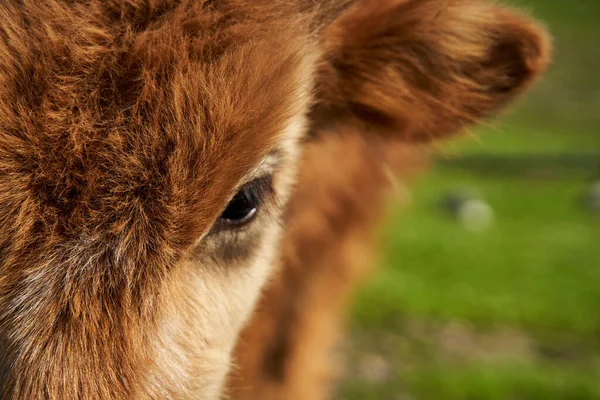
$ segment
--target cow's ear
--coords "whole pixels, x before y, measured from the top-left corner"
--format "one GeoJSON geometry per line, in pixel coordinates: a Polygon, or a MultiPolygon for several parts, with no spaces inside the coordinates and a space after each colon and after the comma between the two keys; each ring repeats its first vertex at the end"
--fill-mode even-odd
{"type": "Polygon", "coordinates": [[[530,85],[546,68],[550,55],[550,39],[546,32],[530,19],[515,11],[479,0],[358,0],[326,28],[323,34],[324,61],[320,69],[317,81],[317,102],[311,115],[316,126],[348,124],[383,135],[394,135],[410,141],[422,141],[448,135],[499,110],[530,85]]]}

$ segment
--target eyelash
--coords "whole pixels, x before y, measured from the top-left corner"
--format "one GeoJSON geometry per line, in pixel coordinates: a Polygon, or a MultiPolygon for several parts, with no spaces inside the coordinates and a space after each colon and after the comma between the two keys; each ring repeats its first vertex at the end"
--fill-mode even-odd
{"type": "Polygon", "coordinates": [[[268,175],[253,180],[249,182],[242,187],[247,189],[250,197],[254,200],[258,200],[259,204],[263,204],[270,200],[272,200],[275,194],[272,180],[272,176],[268,175]]]}

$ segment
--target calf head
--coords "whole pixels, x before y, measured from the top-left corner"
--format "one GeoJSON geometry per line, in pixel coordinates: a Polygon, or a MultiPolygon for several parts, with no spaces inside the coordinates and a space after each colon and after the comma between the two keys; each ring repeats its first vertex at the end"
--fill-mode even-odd
{"type": "Polygon", "coordinates": [[[283,211],[293,183],[303,140],[351,128],[370,140],[424,141],[449,134],[498,110],[537,77],[548,61],[548,39],[532,22],[505,9],[477,0],[386,0],[334,1],[207,0],[11,1],[0,4],[0,355],[0,398],[73,399],[218,398],[236,339],[276,261],[278,237],[286,222],[283,211]]]}

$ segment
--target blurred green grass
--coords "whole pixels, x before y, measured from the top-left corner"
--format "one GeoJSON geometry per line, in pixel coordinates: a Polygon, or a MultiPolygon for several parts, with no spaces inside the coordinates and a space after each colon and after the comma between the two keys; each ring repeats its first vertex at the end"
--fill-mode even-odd
{"type": "Polygon", "coordinates": [[[359,371],[352,371],[340,399],[600,399],[600,215],[593,215],[582,206],[581,198],[588,182],[584,175],[539,181],[521,177],[496,177],[491,179],[466,172],[436,171],[413,187],[411,210],[394,210],[388,226],[382,235],[381,270],[357,296],[351,326],[354,333],[349,344],[350,365],[359,365],[365,355],[377,354],[391,370],[391,375],[379,382],[368,382],[359,371]],[[483,232],[471,232],[439,208],[439,195],[457,187],[477,187],[480,195],[495,210],[495,224],[483,232]]]}
{"type": "MultiPolygon", "coordinates": [[[[408,210],[394,208],[387,227],[383,232],[380,271],[357,296],[350,326],[352,332],[346,347],[349,367],[347,379],[340,387],[338,398],[348,400],[395,399],[480,399],[503,400],[526,399],[600,399],[600,217],[583,208],[581,198],[592,177],[599,178],[600,171],[572,171],[544,176],[508,168],[506,173],[486,175],[476,170],[436,168],[412,187],[412,204],[408,210]],[[438,203],[443,194],[463,186],[474,187],[495,212],[495,223],[487,230],[477,233],[466,230],[459,222],[442,212],[438,203]]],[[[525,8],[546,23],[555,38],[555,61],[546,78],[511,112],[462,139],[439,146],[443,155],[473,153],[520,154],[600,152],[600,69],[600,0],[518,0],[510,3],[525,8]]]]}
{"type": "Polygon", "coordinates": [[[359,298],[355,311],[356,318],[366,324],[383,327],[394,315],[409,313],[462,318],[481,323],[514,323],[534,327],[547,328],[568,326],[575,331],[600,330],[600,216],[594,216],[582,206],[581,199],[586,182],[584,178],[541,181],[508,177],[489,179],[464,173],[438,171],[414,186],[413,203],[408,211],[402,209],[392,214],[391,223],[384,235],[383,268],[359,298]],[[457,221],[443,214],[437,206],[440,194],[457,186],[476,186],[485,200],[494,210],[496,222],[489,230],[478,233],[468,231],[457,221]]]}
{"type": "Polygon", "coordinates": [[[513,365],[491,367],[473,365],[462,368],[433,368],[410,375],[404,380],[400,379],[380,390],[374,391],[360,382],[352,382],[349,387],[350,398],[365,400],[400,399],[442,399],[446,400],[481,399],[497,400],[514,399],[549,399],[572,400],[597,399],[600,395],[600,382],[594,374],[584,370],[570,369],[542,366],[535,368],[513,365]],[[408,386],[412,394],[398,395],[406,392],[408,386]]]}

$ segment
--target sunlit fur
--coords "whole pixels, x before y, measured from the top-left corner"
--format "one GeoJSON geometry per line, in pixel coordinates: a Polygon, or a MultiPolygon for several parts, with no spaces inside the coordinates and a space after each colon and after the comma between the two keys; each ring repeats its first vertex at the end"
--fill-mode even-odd
{"type": "Polygon", "coordinates": [[[480,0],[90,0],[10,0],[0,3],[0,355],[0,399],[219,399],[231,364],[235,363],[226,393],[237,399],[318,399],[327,396],[324,376],[330,374],[327,358],[347,296],[368,261],[370,237],[380,217],[385,190],[392,174],[420,164],[422,150],[411,145],[447,136],[499,110],[539,76],[549,60],[549,41],[543,30],[519,14],[480,0]],[[260,175],[273,175],[274,193],[255,220],[238,230],[215,230],[219,215],[242,185],[260,175]],[[237,341],[269,277],[270,282],[254,318],[237,341]]]}

